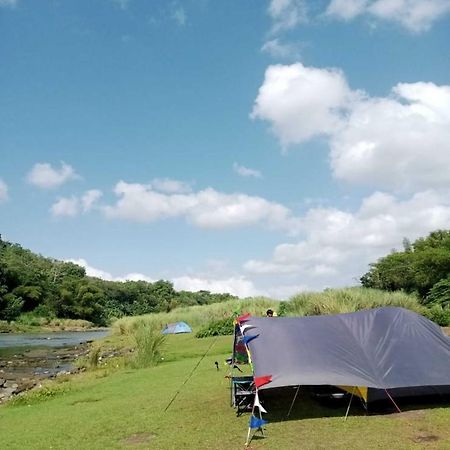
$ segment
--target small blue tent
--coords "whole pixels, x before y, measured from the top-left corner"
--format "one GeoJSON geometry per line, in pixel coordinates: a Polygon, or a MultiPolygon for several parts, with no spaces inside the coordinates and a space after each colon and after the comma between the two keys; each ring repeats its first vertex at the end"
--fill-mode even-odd
{"type": "Polygon", "coordinates": [[[164,334],[171,334],[185,333],[189,333],[193,332],[189,325],[184,322],[179,322],[175,323],[167,324],[163,331],[161,332],[164,334]]]}

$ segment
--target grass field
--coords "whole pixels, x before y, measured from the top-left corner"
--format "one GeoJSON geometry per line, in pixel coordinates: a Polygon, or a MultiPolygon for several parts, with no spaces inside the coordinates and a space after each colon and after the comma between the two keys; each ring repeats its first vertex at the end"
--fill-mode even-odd
{"type": "MultiPolygon", "coordinates": [[[[129,448],[172,449],[243,449],[245,441],[249,416],[236,417],[233,409],[229,406],[228,369],[223,363],[230,353],[232,337],[197,339],[192,335],[169,336],[164,354],[164,362],[153,368],[134,370],[123,368],[108,372],[103,369],[88,372],[56,384],[12,404],[0,407],[0,449],[125,449],[129,448]],[[166,412],[166,407],[179,390],[179,394],[166,412]],[[214,361],[220,361],[220,371],[216,370],[214,361]],[[207,350],[207,355],[199,362],[207,350]]],[[[360,406],[354,405],[347,421],[343,420],[345,406],[334,408],[320,406],[305,395],[300,394],[289,420],[282,420],[288,408],[287,402],[265,402],[270,423],[266,426],[266,438],[262,439],[257,436],[250,444],[251,449],[450,449],[450,405],[426,405],[401,414],[393,414],[365,416],[360,406]]]]}

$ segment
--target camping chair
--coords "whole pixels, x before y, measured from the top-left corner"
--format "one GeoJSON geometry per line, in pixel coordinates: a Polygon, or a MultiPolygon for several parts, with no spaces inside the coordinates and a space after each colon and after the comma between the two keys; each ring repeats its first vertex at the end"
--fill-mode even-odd
{"type": "Polygon", "coordinates": [[[232,395],[233,405],[236,409],[236,415],[239,416],[245,412],[251,411],[254,402],[255,394],[255,388],[254,383],[253,376],[239,376],[237,377],[233,377],[231,381],[232,395]]]}

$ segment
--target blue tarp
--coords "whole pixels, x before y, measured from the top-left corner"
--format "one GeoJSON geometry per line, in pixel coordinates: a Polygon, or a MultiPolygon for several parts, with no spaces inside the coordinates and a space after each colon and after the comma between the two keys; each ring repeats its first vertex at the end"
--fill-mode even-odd
{"type": "Polygon", "coordinates": [[[167,324],[163,331],[161,332],[164,334],[173,334],[184,333],[188,333],[192,332],[192,330],[189,325],[184,322],[179,322],[175,323],[167,324]]]}

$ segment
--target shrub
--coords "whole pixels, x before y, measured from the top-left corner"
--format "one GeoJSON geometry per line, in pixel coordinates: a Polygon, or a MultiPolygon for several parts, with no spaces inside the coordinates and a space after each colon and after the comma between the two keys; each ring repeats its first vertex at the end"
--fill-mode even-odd
{"type": "Polygon", "coordinates": [[[131,363],[133,367],[138,368],[148,367],[157,364],[161,359],[161,352],[165,342],[165,336],[161,333],[160,329],[155,326],[152,323],[141,320],[136,322],[131,334],[131,335],[134,340],[136,345],[134,354],[131,363]]]}
{"type": "Polygon", "coordinates": [[[210,322],[196,333],[196,338],[203,338],[213,336],[230,335],[234,334],[234,321],[233,317],[229,317],[231,318],[227,318],[219,320],[215,320],[210,322]]]}
{"type": "Polygon", "coordinates": [[[434,305],[426,311],[425,316],[434,322],[441,326],[450,326],[450,307],[443,308],[439,305],[434,305]]]}
{"type": "Polygon", "coordinates": [[[439,305],[443,307],[450,307],[450,278],[448,278],[440,281],[433,286],[429,294],[424,301],[424,304],[430,305],[439,305]]]}

